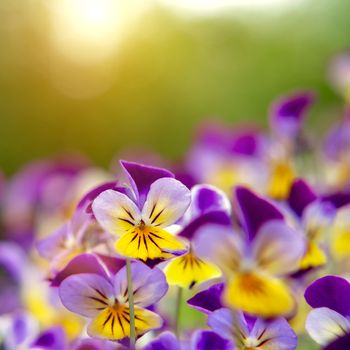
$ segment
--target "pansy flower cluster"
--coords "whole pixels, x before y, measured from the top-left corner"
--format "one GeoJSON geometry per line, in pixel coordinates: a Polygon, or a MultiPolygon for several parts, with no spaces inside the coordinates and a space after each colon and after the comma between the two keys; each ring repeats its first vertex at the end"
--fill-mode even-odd
{"type": "Polygon", "coordinates": [[[347,112],[344,119],[334,124],[324,136],[313,135],[306,123],[309,112],[316,101],[315,94],[309,91],[299,91],[282,97],[271,105],[268,130],[206,122],[200,126],[192,144],[181,162],[171,163],[149,154],[130,156],[131,160],[122,160],[109,171],[98,168],[82,157],[70,156],[33,162],[9,179],[1,176],[0,307],[0,348],[7,350],[41,349],[46,350],[115,350],[119,349],[174,350],[280,350],[308,349],[350,350],[350,217],[350,118],[347,112]]]}

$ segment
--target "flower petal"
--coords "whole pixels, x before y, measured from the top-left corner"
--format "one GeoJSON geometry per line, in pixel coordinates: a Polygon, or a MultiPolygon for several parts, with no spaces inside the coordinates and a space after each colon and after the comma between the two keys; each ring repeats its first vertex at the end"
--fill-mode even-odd
{"type": "Polygon", "coordinates": [[[238,208],[238,215],[241,222],[249,238],[253,239],[261,226],[266,222],[270,220],[283,220],[284,217],[281,211],[273,204],[264,198],[259,196],[247,188],[239,186],[235,188],[235,197],[237,202],[238,208]]]}
{"type": "Polygon", "coordinates": [[[202,312],[209,314],[214,311],[223,307],[221,300],[224,288],[224,283],[219,283],[221,284],[216,284],[210,287],[209,288],[198,293],[193,297],[186,302],[191,306],[202,312]]]}
{"type": "Polygon", "coordinates": [[[143,349],[144,350],[181,350],[180,344],[175,335],[168,331],[161,334],[155,339],[146,345],[143,349]]]}
{"type": "Polygon", "coordinates": [[[326,346],[323,350],[346,350],[350,349],[350,333],[349,333],[345,335],[339,338],[338,338],[331,343],[326,346]]]}
{"type": "Polygon", "coordinates": [[[80,254],[72,259],[66,266],[63,270],[59,272],[51,282],[51,286],[55,286],[55,287],[59,286],[64,279],[72,275],[83,273],[89,273],[101,275],[102,277],[107,278],[107,274],[98,260],[97,257],[92,254],[80,254]]]}
{"type": "Polygon", "coordinates": [[[116,249],[118,253],[124,256],[139,259],[146,261],[149,259],[169,259],[179,252],[182,254],[186,252],[186,247],[182,240],[162,229],[157,227],[146,227],[143,229],[137,228],[131,229],[120,238],[116,243],[116,249]]]}
{"type": "Polygon", "coordinates": [[[240,236],[230,228],[224,226],[211,224],[212,225],[207,225],[200,228],[193,242],[194,251],[201,257],[205,258],[214,263],[228,276],[239,269],[242,260],[242,256],[244,249],[244,244],[240,236]]]}
{"type": "Polygon", "coordinates": [[[304,210],[308,205],[317,199],[317,197],[313,190],[306,181],[302,179],[298,179],[293,182],[290,191],[289,196],[287,200],[290,207],[300,218],[304,210]]]}
{"type": "MultiPolygon", "coordinates": [[[[168,289],[168,287],[164,273],[158,268],[151,269],[141,262],[135,262],[131,264],[131,268],[134,296],[134,303],[139,306],[146,307],[159,301],[164,296],[168,289]]],[[[114,282],[114,286],[115,294],[120,302],[123,303],[127,302],[128,298],[127,285],[127,278],[126,267],[125,267],[119,271],[115,277],[114,282]]]]}
{"type": "Polygon", "coordinates": [[[191,350],[212,350],[216,349],[225,350],[234,350],[234,344],[230,340],[223,338],[218,334],[212,331],[206,330],[197,330],[193,335],[191,342],[191,350]]]}
{"type": "Polygon", "coordinates": [[[297,336],[287,321],[283,318],[279,318],[269,322],[262,319],[258,318],[250,334],[250,337],[257,339],[257,348],[263,350],[292,350],[296,349],[298,341],[298,337],[297,336]]]}
{"type": "Polygon", "coordinates": [[[314,281],[306,290],[304,295],[307,302],[311,307],[316,308],[326,307],[331,309],[345,316],[350,316],[350,283],[345,279],[341,277],[337,276],[325,276],[314,281]]]}
{"type": "Polygon", "coordinates": [[[208,319],[208,326],[221,335],[226,338],[230,339],[238,337],[240,340],[244,337],[248,337],[248,328],[246,322],[242,313],[240,312],[234,312],[237,318],[235,324],[236,328],[239,327],[235,331],[234,326],[233,317],[234,313],[229,309],[225,308],[221,308],[209,314],[208,319]]]}
{"type": "MultiPolygon", "coordinates": [[[[95,319],[91,321],[88,327],[88,334],[92,337],[94,337],[111,340],[119,340],[130,336],[130,320],[129,309],[125,307],[119,307],[118,309],[108,308],[102,311],[95,319]]],[[[150,330],[161,327],[162,323],[162,319],[154,312],[135,306],[135,325],[136,335],[141,335],[150,330]]]]}
{"type": "Polygon", "coordinates": [[[141,209],[145,201],[148,193],[152,184],[157,180],[164,177],[169,178],[174,178],[174,174],[167,170],[162,168],[155,167],[127,161],[123,160],[120,162],[128,177],[128,179],[135,193],[138,202],[141,209]]]}
{"type": "Polygon", "coordinates": [[[227,304],[233,307],[248,313],[261,316],[267,318],[290,314],[295,304],[294,300],[290,291],[285,283],[279,279],[264,275],[255,273],[242,273],[235,276],[230,280],[227,286],[224,297],[227,304]]]}
{"type": "Polygon", "coordinates": [[[191,200],[191,194],[189,189],[177,180],[170,178],[163,178],[156,181],[152,184],[142,211],[142,218],[147,226],[153,226],[166,227],[175,223],[178,219],[184,215],[190,204],[191,200]]]}
{"type": "Polygon", "coordinates": [[[306,329],[311,338],[321,345],[326,345],[337,338],[342,336],[350,331],[350,322],[343,316],[337,312],[325,307],[312,310],[309,314],[306,321],[306,329]]]}
{"type": "Polygon", "coordinates": [[[106,231],[117,235],[121,235],[140,223],[141,219],[141,214],[135,203],[130,200],[125,194],[112,190],[106,190],[96,197],[92,205],[93,212],[98,222],[106,231]]]}
{"type": "Polygon", "coordinates": [[[270,114],[270,124],[272,129],[278,134],[284,137],[292,138],[295,137],[300,130],[307,111],[314,102],[315,98],[313,93],[309,91],[304,92],[299,92],[295,94],[283,97],[275,103],[273,105],[270,114]]]}
{"type": "Polygon", "coordinates": [[[305,241],[301,234],[290,227],[283,221],[278,220],[274,220],[266,223],[262,226],[257,235],[252,247],[255,260],[260,268],[274,275],[284,275],[298,269],[300,261],[305,251],[305,241]]]}
{"type": "Polygon", "coordinates": [[[45,330],[34,342],[31,346],[31,348],[46,350],[63,350],[68,349],[68,346],[65,333],[61,327],[52,327],[52,328],[45,330]]]}
{"type": "Polygon", "coordinates": [[[63,304],[68,310],[87,317],[94,317],[109,305],[110,299],[114,296],[112,284],[105,278],[96,274],[79,274],[70,276],[62,282],[59,288],[59,295],[63,304]]]}
{"type": "Polygon", "coordinates": [[[214,278],[221,277],[221,271],[213,264],[210,261],[204,260],[198,257],[191,253],[186,254],[181,256],[173,259],[169,262],[164,271],[166,275],[168,283],[171,285],[177,285],[183,288],[188,288],[190,289],[197,285],[214,278]]]}
{"type": "Polygon", "coordinates": [[[214,211],[221,211],[227,213],[229,216],[231,212],[231,205],[229,200],[225,193],[219,189],[213,186],[209,185],[195,185],[191,190],[192,200],[191,205],[188,212],[191,214],[191,218],[195,218],[206,213],[214,211]]]}
{"type": "Polygon", "coordinates": [[[213,211],[204,214],[198,217],[193,220],[182,229],[178,234],[178,235],[186,238],[191,241],[199,229],[201,227],[208,224],[216,224],[230,226],[232,225],[230,216],[228,216],[226,212],[220,211],[213,211]]]}

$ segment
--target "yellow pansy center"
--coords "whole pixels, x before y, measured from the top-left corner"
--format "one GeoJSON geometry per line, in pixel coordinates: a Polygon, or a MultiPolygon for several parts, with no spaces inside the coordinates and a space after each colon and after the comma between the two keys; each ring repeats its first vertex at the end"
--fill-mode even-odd
{"type": "Polygon", "coordinates": [[[171,251],[176,251],[185,249],[184,243],[176,237],[161,228],[153,226],[146,225],[142,219],[139,224],[129,229],[116,243],[116,249],[121,255],[133,258],[140,259],[145,261],[149,259],[167,259],[172,257],[171,251]]]}

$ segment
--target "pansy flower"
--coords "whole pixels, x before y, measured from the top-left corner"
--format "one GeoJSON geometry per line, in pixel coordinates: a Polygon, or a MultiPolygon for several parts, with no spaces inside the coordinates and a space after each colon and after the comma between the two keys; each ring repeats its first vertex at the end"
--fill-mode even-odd
{"type": "Polygon", "coordinates": [[[293,184],[287,201],[291,210],[293,211],[296,224],[305,235],[306,243],[306,248],[305,253],[300,263],[300,270],[306,270],[324,265],[327,261],[327,256],[324,250],[324,245],[327,237],[327,233],[330,231],[332,223],[336,214],[336,205],[333,204],[331,200],[318,196],[307,182],[301,179],[297,179],[293,184]]]}
{"type": "Polygon", "coordinates": [[[231,207],[228,199],[222,191],[210,185],[196,185],[191,189],[192,198],[191,205],[186,214],[182,225],[184,226],[178,235],[190,241],[189,252],[179,257],[172,259],[165,268],[165,273],[169,284],[173,284],[185,288],[191,288],[207,280],[219,277],[221,274],[220,270],[211,262],[198,256],[195,251],[195,247],[192,246],[191,241],[196,232],[200,227],[209,223],[230,224],[230,215],[231,207]]]}
{"type": "Polygon", "coordinates": [[[284,96],[272,104],[270,115],[270,127],[273,133],[274,138],[271,140],[270,149],[268,153],[269,175],[269,179],[267,185],[267,194],[272,198],[279,200],[285,199],[288,195],[292,183],[296,175],[296,169],[293,161],[293,157],[301,146],[300,145],[306,142],[302,131],[307,112],[314,101],[314,94],[308,92],[298,92],[290,95],[284,96]]]}
{"type": "Polygon", "coordinates": [[[309,314],[306,321],[306,329],[311,338],[319,344],[326,350],[348,350],[350,347],[350,287],[349,281],[339,276],[325,276],[313,282],[305,291],[305,298],[308,303],[313,309],[309,314]]]}
{"type": "Polygon", "coordinates": [[[50,268],[49,279],[54,280],[57,273],[67,266],[71,259],[80,254],[86,252],[97,252],[106,254],[112,252],[112,247],[110,247],[111,235],[102,230],[97,223],[91,210],[91,206],[94,199],[102,192],[108,189],[122,190],[116,182],[108,182],[95,187],[84,195],[79,202],[71,218],[55,231],[46,237],[36,242],[36,246],[38,251],[41,256],[50,262],[50,268]]]}
{"type": "Polygon", "coordinates": [[[2,218],[4,223],[5,233],[10,239],[15,240],[25,248],[30,247],[44,219],[52,223],[65,215],[67,200],[70,197],[74,181],[83,170],[87,168],[88,163],[84,158],[73,156],[66,156],[59,159],[46,159],[33,162],[23,167],[8,183],[4,193],[2,218]]]}
{"type": "Polygon", "coordinates": [[[234,127],[217,122],[207,121],[199,126],[194,143],[188,153],[187,160],[185,166],[189,173],[196,179],[198,183],[204,183],[211,184],[225,191],[225,193],[229,193],[234,185],[245,185],[257,189],[264,185],[266,170],[266,165],[264,164],[263,157],[266,150],[266,143],[265,136],[258,128],[246,126],[240,127],[234,127]]]}
{"type": "Polygon", "coordinates": [[[282,214],[272,203],[243,187],[237,187],[235,191],[235,197],[238,207],[238,215],[244,232],[237,232],[230,228],[217,225],[207,225],[200,230],[195,240],[196,248],[200,256],[206,257],[218,265],[224,273],[227,280],[224,296],[225,302],[234,308],[265,317],[274,317],[291,313],[295,305],[291,291],[283,278],[291,272],[296,270],[305,248],[304,240],[299,233],[287,225],[282,214]]]}
{"type": "Polygon", "coordinates": [[[272,349],[285,350],[292,350],[296,349],[298,340],[297,336],[288,323],[284,318],[277,318],[273,320],[265,320],[258,318],[247,317],[243,313],[239,312],[233,314],[231,310],[225,308],[221,308],[209,314],[208,319],[208,325],[216,332],[225,338],[231,340],[235,343],[237,349],[248,350],[252,349],[259,350],[268,350],[272,349]]]}
{"type": "MultiPolygon", "coordinates": [[[[90,336],[93,337],[111,340],[120,340],[130,336],[130,322],[129,305],[126,267],[122,267],[114,276],[110,276],[104,273],[81,273],[70,275],[62,281],[59,287],[59,295],[64,306],[69,310],[80,315],[91,319],[87,331],[90,336]]],[[[152,269],[141,263],[136,262],[131,264],[132,270],[132,280],[134,299],[135,324],[136,334],[139,336],[152,329],[159,328],[162,324],[162,319],[155,313],[146,308],[158,302],[164,295],[168,288],[165,277],[162,271],[157,268],[152,269]]]]}
{"type": "Polygon", "coordinates": [[[174,178],[173,174],[166,170],[123,161],[121,163],[128,177],[131,187],[126,193],[110,190],[102,192],[93,202],[92,209],[95,216],[100,225],[108,232],[115,235],[117,239],[115,245],[116,249],[119,254],[127,257],[140,259],[144,261],[158,259],[166,259],[185,252],[186,248],[184,242],[170,233],[171,227],[183,216],[190,204],[191,196],[189,189],[174,178]]]}

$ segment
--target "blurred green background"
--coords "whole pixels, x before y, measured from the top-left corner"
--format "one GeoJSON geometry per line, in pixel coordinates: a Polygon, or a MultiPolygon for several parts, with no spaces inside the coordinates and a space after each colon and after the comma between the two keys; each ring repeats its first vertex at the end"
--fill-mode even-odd
{"type": "Polygon", "coordinates": [[[72,15],[75,28],[65,14],[51,8],[55,1],[25,0],[0,0],[0,167],[9,175],[22,164],[32,159],[75,150],[82,152],[101,165],[106,166],[117,152],[130,146],[146,146],[166,156],[179,157],[189,145],[195,125],[205,118],[215,116],[227,121],[244,122],[256,120],[262,125],[266,125],[266,116],[270,102],[278,95],[299,88],[314,88],[319,94],[319,104],[313,111],[312,121],[316,126],[330,122],[338,115],[343,106],[340,98],[333,92],[327,80],[327,66],[331,56],[346,48],[350,42],[350,2],[346,0],[309,0],[273,5],[228,8],[220,12],[180,12],[159,2],[150,1],[146,9],[139,10],[147,1],[124,0],[129,4],[120,12],[118,27],[102,28],[110,37],[99,37],[95,27],[85,23],[79,29],[79,9],[72,15]],[[78,35],[85,35],[82,46],[78,35]],[[108,45],[100,43],[107,39],[108,45]],[[86,27],[87,33],[80,34],[86,27]]]}

